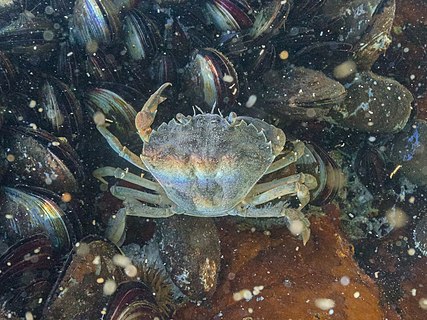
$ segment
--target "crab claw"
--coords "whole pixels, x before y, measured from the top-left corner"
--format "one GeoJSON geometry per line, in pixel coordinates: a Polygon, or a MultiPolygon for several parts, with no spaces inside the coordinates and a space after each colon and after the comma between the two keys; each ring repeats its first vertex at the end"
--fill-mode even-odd
{"type": "Polygon", "coordinates": [[[162,92],[168,87],[172,85],[171,83],[165,83],[154,93],[153,93],[144,105],[141,111],[137,113],[135,120],[135,125],[137,129],[139,135],[144,142],[148,142],[152,130],[151,126],[154,121],[157,111],[158,105],[167,99],[163,95],[162,97],[162,92]]]}
{"type": "Polygon", "coordinates": [[[308,228],[306,228],[302,231],[301,236],[303,243],[304,247],[306,245],[310,237],[310,229],[308,228]]]}
{"type": "Polygon", "coordinates": [[[296,210],[287,208],[283,210],[285,210],[288,221],[287,226],[288,224],[288,228],[291,232],[293,234],[302,238],[303,243],[304,247],[308,241],[310,237],[310,222],[300,210],[296,210]]]}

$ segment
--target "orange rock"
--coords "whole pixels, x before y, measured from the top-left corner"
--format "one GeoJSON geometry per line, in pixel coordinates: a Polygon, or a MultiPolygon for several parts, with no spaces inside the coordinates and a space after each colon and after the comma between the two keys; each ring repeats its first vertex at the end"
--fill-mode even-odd
{"type": "Polygon", "coordinates": [[[353,248],[339,229],[337,221],[332,215],[312,219],[312,234],[310,240],[305,247],[300,240],[290,234],[286,228],[272,229],[270,235],[261,232],[237,231],[232,218],[221,219],[220,236],[224,258],[221,268],[221,273],[217,290],[211,300],[203,302],[201,306],[190,304],[178,311],[175,319],[267,319],[302,319],[306,320],[315,319],[355,319],[373,320],[384,319],[384,313],[380,306],[378,289],[373,280],[360,269],[353,258],[353,248]],[[331,299],[335,305],[332,309],[322,310],[316,305],[316,299],[331,299]],[[236,301],[235,292],[247,297],[236,301]],[[340,279],[349,279],[348,285],[342,285],[340,279]],[[333,317],[329,314],[333,312],[333,317]]]}

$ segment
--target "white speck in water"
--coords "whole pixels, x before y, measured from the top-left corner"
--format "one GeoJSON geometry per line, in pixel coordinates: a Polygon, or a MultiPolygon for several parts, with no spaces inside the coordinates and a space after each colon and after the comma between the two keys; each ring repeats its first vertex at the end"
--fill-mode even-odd
{"type": "Polygon", "coordinates": [[[125,274],[129,277],[136,277],[138,272],[137,268],[132,264],[131,264],[129,265],[128,265],[124,268],[125,274]]]}
{"type": "Polygon", "coordinates": [[[419,306],[422,308],[420,309],[427,310],[427,298],[421,298],[419,301],[419,306]]]}
{"type": "Polygon", "coordinates": [[[250,300],[253,296],[250,290],[246,289],[244,289],[238,292],[235,292],[233,295],[233,300],[235,301],[239,301],[243,299],[250,300]]]}
{"type": "Polygon", "coordinates": [[[341,285],[346,286],[350,284],[350,278],[347,276],[343,276],[342,278],[341,276],[340,283],[341,285]]]}
{"type": "Polygon", "coordinates": [[[331,299],[325,298],[316,298],[314,302],[315,306],[322,310],[326,310],[324,311],[331,309],[335,307],[335,301],[331,299]]]}
{"type": "Polygon", "coordinates": [[[257,96],[256,95],[253,95],[249,96],[249,97],[245,105],[248,109],[249,108],[253,107],[257,100],[257,96]]]}
{"type": "Polygon", "coordinates": [[[98,254],[97,257],[96,255],[92,262],[93,264],[98,265],[101,263],[101,258],[98,254]]]}
{"type": "Polygon", "coordinates": [[[223,81],[227,83],[231,83],[235,80],[234,79],[231,75],[226,74],[225,76],[224,74],[223,81]]]}
{"type": "Polygon", "coordinates": [[[35,100],[31,100],[29,104],[30,109],[31,108],[35,108],[36,105],[36,101],[35,100]]]}
{"type": "Polygon", "coordinates": [[[407,252],[409,256],[414,256],[416,252],[414,248],[409,248],[407,252]]]}
{"type": "Polygon", "coordinates": [[[394,228],[400,228],[404,226],[405,226],[408,221],[408,217],[406,213],[402,210],[396,207],[392,207],[392,208],[386,211],[386,218],[389,224],[394,228]]]}
{"type": "Polygon", "coordinates": [[[252,294],[254,295],[258,295],[264,288],[264,286],[255,286],[253,289],[252,294]]]}
{"type": "Polygon", "coordinates": [[[131,259],[125,256],[120,254],[117,254],[113,256],[113,263],[118,266],[124,268],[129,265],[131,264],[131,259]]]}
{"type": "Polygon", "coordinates": [[[290,222],[289,229],[292,234],[296,236],[300,235],[303,231],[304,229],[304,225],[302,221],[298,220],[294,220],[290,222]]]}
{"type": "Polygon", "coordinates": [[[53,40],[55,35],[54,34],[51,30],[45,30],[43,33],[43,39],[46,41],[51,41],[53,40]]]}
{"type": "Polygon", "coordinates": [[[45,184],[47,185],[51,185],[53,181],[52,180],[48,175],[45,179],[45,184]]]}
{"type": "Polygon", "coordinates": [[[90,251],[89,245],[87,243],[81,242],[77,242],[76,245],[77,251],[76,249],[76,254],[80,256],[86,256],[90,251]]]}
{"type": "Polygon", "coordinates": [[[347,77],[356,72],[356,65],[354,61],[350,60],[348,60],[335,67],[333,71],[333,74],[336,79],[343,79],[347,77]]]}
{"type": "Polygon", "coordinates": [[[103,288],[103,294],[109,296],[113,294],[116,291],[117,287],[117,283],[113,280],[111,279],[109,279],[105,281],[103,288]]]}
{"type": "Polygon", "coordinates": [[[106,119],[105,115],[101,112],[98,111],[97,113],[96,111],[93,117],[93,120],[96,125],[101,125],[105,124],[106,119]]]}
{"type": "Polygon", "coordinates": [[[44,11],[45,11],[46,14],[50,15],[54,13],[54,10],[52,6],[46,6],[44,11]]]}

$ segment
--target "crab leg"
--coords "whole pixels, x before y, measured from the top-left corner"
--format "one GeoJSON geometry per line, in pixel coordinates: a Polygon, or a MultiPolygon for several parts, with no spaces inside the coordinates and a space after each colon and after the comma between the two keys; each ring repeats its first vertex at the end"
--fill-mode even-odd
{"type": "Polygon", "coordinates": [[[137,113],[135,120],[135,125],[137,129],[139,135],[144,142],[148,142],[150,135],[152,131],[151,126],[154,121],[157,111],[158,105],[167,99],[161,95],[166,88],[172,85],[171,83],[164,83],[156,92],[151,95],[144,105],[141,111],[137,113]]]}
{"type": "Polygon", "coordinates": [[[170,201],[165,197],[159,194],[153,194],[141,191],[126,187],[118,186],[112,186],[110,189],[111,194],[119,199],[123,200],[127,200],[129,198],[155,205],[162,205],[162,206],[170,204],[170,201]]]}
{"type": "Polygon", "coordinates": [[[161,191],[161,187],[158,183],[151,181],[142,177],[119,168],[110,167],[106,166],[107,167],[102,167],[95,170],[92,173],[95,178],[99,180],[103,183],[107,184],[107,181],[103,178],[106,177],[111,176],[142,187],[148,189],[159,192],[161,191]]]}
{"type": "Polygon", "coordinates": [[[300,173],[293,175],[274,180],[269,182],[256,184],[251,191],[249,195],[255,195],[272,189],[281,185],[296,182],[300,182],[307,186],[309,190],[314,190],[317,186],[317,181],[312,175],[300,173]]]}
{"type": "Polygon", "coordinates": [[[126,215],[142,217],[149,218],[166,218],[175,214],[168,208],[159,208],[148,206],[139,201],[131,197],[124,200],[124,204],[126,208],[126,215]]]}
{"type": "Polygon", "coordinates": [[[302,240],[304,245],[307,243],[310,237],[310,222],[300,210],[286,207],[286,203],[281,202],[271,207],[264,207],[260,208],[252,207],[246,208],[242,210],[236,210],[236,214],[245,218],[286,218],[286,223],[291,232],[297,235],[301,235],[302,240]],[[297,231],[295,228],[297,222],[301,223],[297,231]]]}
{"type": "Polygon", "coordinates": [[[126,147],[122,145],[118,138],[113,135],[106,127],[105,125],[97,125],[98,130],[104,137],[110,146],[118,155],[142,170],[147,171],[146,167],[142,161],[139,156],[136,155],[126,147]]]}
{"type": "Polygon", "coordinates": [[[295,162],[304,154],[304,150],[305,146],[303,142],[299,141],[295,141],[297,142],[293,142],[295,150],[287,154],[278,160],[274,161],[267,170],[265,174],[268,174],[281,169],[295,162]]]}
{"type": "Polygon", "coordinates": [[[291,195],[296,194],[301,204],[301,208],[308,204],[310,199],[309,188],[305,184],[300,181],[302,177],[298,176],[296,177],[290,176],[288,180],[277,186],[271,189],[251,197],[246,200],[247,203],[254,206],[266,203],[273,200],[286,195],[291,195]],[[293,179],[297,181],[290,182],[293,179]]]}

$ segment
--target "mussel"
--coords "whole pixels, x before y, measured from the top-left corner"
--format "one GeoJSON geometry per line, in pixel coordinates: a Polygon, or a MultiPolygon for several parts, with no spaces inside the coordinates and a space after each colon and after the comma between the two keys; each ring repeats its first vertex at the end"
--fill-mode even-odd
{"type": "Polygon", "coordinates": [[[235,103],[239,93],[239,86],[238,77],[233,65],[229,59],[219,51],[212,48],[203,48],[195,51],[191,61],[185,68],[185,90],[189,96],[191,102],[198,103],[211,109],[216,107],[220,108],[227,107],[231,107],[235,103]]]}
{"type": "Polygon", "coordinates": [[[16,242],[20,240],[25,239],[37,234],[44,234],[49,240],[53,249],[57,252],[68,252],[81,235],[82,229],[79,217],[80,212],[76,212],[75,208],[67,208],[65,203],[60,208],[61,202],[60,197],[53,193],[39,188],[21,188],[3,187],[0,190],[1,217],[0,215],[0,253],[7,249],[16,242]]]}
{"type": "Polygon", "coordinates": [[[1,134],[2,144],[5,149],[5,154],[1,155],[7,159],[9,166],[9,178],[22,183],[32,184],[36,186],[43,187],[61,193],[66,192],[73,193],[79,191],[85,176],[83,167],[76,152],[69,144],[66,139],[61,139],[56,137],[41,129],[34,129],[22,126],[20,127],[3,127],[1,134]]]}
{"type": "Polygon", "coordinates": [[[215,291],[217,283],[221,256],[219,244],[219,240],[213,220],[195,217],[181,216],[174,216],[167,219],[163,219],[157,226],[158,228],[156,236],[159,242],[160,255],[165,265],[167,271],[171,276],[172,280],[186,296],[195,301],[201,301],[212,295],[215,291]]]}
{"type": "Polygon", "coordinates": [[[253,10],[247,1],[243,0],[210,0],[205,2],[205,11],[207,18],[211,20],[215,25],[217,29],[224,32],[245,30],[253,26],[254,21],[253,10]]]}
{"type": "Polygon", "coordinates": [[[38,55],[45,54],[49,55],[51,51],[57,49],[61,34],[52,21],[43,16],[33,14],[29,11],[25,11],[20,14],[16,20],[10,22],[10,24],[0,29],[0,46],[2,50],[13,54],[24,55],[38,55]]]}
{"type": "Polygon", "coordinates": [[[96,52],[99,46],[104,45],[111,45],[117,38],[121,29],[121,22],[119,18],[120,10],[112,0],[98,1],[100,0],[77,0],[74,5],[74,9],[72,17],[70,21],[70,33],[72,41],[76,43],[83,48],[92,53],[96,52]]]}
{"type": "Polygon", "coordinates": [[[135,60],[140,60],[152,57],[157,53],[160,42],[160,32],[154,22],[137,9],[132,10],[125,16],[124,21],[125,44],[129,54],[135,60]]]}
{"type": "Polygon", "coordinates": [[[0,291],[0,302],[3,308],[13,312],[22,317],[29,313],[35,316],[40,316],[44,301],[52,287],[56,277],[56,268],[58,267],[60,256],[53,251],[51,242],[44,234],[35,234],[16,243],[0,256],[0,280],[2,284],[0,291]]]}
{"type": "Polygon", "coordinates": [[[268,114],[278,115],[284,119],[297,120],[313,120],[326,118],[332,108],[340,105],[346,96],[346,90],[340,83],[328,77],[321,72],[301,67],[291,67],[277,71],[269,71],[264,74],[261,79],[256,79],[251,83],[257,95],[257,102],[255,107],[268,114]]]}
{"type": "Polygon", "coordinates": [[[346,180],[344,174],[337,164],[328,153],[315,144],[306,142],[305,147],[304,155],[298,160],[296,164],[299,172],[303,172],[314,175],[317,181],[318,187],[311,192],[311,199],[310,203],[314,205],[324,205],[331,202],[344,187],[346,180]]]}
{"type": "Polygon", "coordinates": [[[394,133],[402,130],[408,121],[412,110],[412,104],[413,98],[409,90],[393,79],[377,75],[371,72],[361,72],[356,74],[354,80],[346,85],[347,94],[343,104],[334,109],[334,113],[332,116],[340,125],[366,132],[377,133],[394,133]]]}
{"type": "Polygon", "coordinates": [[[107,241],[96,237],[87,237],[79,242],[67,258],[60,276],[47,299],[43,312],[43,319],[108,319],[112,320],[125,319],[164,319],[170,316],[167,311],[158,304],[156,298],[156,291],[153,291],[152,283],[143,283],[138,280],[138,270],[127,257],[123,255],[119,248],[107,241]]]}

